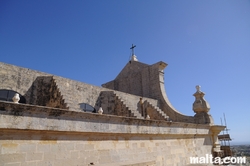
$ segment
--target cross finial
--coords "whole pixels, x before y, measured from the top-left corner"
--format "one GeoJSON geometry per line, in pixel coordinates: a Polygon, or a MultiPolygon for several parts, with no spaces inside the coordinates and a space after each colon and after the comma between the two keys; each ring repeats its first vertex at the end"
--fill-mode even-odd
{"type": "Polygon", "coordinates": [[[132,47],[129,49],[132,49],[132,55],[134,55],[134,48],[137,46],[132,44],[132,47]]]}

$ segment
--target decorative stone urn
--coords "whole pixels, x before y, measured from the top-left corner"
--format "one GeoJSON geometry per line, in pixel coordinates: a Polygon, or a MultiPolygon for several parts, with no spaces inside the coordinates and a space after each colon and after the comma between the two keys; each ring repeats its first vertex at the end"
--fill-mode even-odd
{"type": "Polygon", "coordinates": [[[98,111],[98,114],[103,114],[103,110],[101,106],[98,111]]]}
{"type": "Polygon", "coordinates": [[[205,93],[204,93],[200,90],[201,86],[197,85],[196,88],[197,92],[192,95],[195,97],[195,100],[193,104],[193,111],[196,113],[194,117],[195,117],[195,123],[202,124],[213,124],[213,120],[212,116],[208,113],[210,109],[210,105],[209,104],[204,98],[205,93]]]}
{"type": "Polygon", "coordinates": [[[12,99],[14,103],[18,103],[20,99],[19,94],[17,92],[12,99]]]}
{"type": "Polygon", "coordinates": [[[195,96],[195,102],[193,104],[193,109],[195,113],[204,112],[209,112],[210,108],[210,106],[206,100],[204,98],[205,93],[204,93],[200,90],[201,86],[197,85],[196,87],[196,91],[197,90],[195,94],[192,95],[195,96]]]}

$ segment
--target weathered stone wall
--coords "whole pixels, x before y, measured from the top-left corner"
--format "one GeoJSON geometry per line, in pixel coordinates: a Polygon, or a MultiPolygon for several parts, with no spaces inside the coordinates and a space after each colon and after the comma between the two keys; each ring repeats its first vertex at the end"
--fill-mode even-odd
{"type": "Polygon", "coordinates": [[[15,104],[11,102],[0,102],[0,165],[19,165],[26,166],[31,165],[54,166],[79,165],[86,166],[91,164],[107,166],[130,165],[141,163],[147,164],[153,166],[180,166],[189,164],[189,157],[194,156],[203,157],[207,154],[211,153],[213,142],[212,135],[210,131],[211,126],[207,125],[182,123],[137,119],[107,115],[103,115],[81,112],[74,112],[64,109],[56,109],[47,107],[35,106],[24,104],[15,104]]]}
{"type": "MultiPolygon", "coordinates": [[[[26,103],[31,104],[37,104],[38,99],[37,98],[41,97],[41,101],[43,101],[43,96],[38,96],[39,88],[37,88],[44,84],[49,84],[51,80],[50,78],[47,78],[47,76],[52,76],[48,74],[36,71],[25,68],[22,68],[15,66],[3,63],[0,62],[0,89],[4,89],[13,90],[19,93],[26,98],[26,103]],[[42,76],[44,77],[39,77],[42,76]]],[[[45,97],[47,97],[47,94],[45,94],[45,97]]]]}
{"type": "Polygon", "coordinates": [[[80,103],[87,103],[93,106],[98,107],[98,99],[102,88],[79,82],[56,76],[51,75],[46,73],[40,72],[3,63],[0,62],[0,89],[5,89],[12,90],[16,91],[25,97],[27,105],[28,104],[44,106],[50,106],[58,108],[69,108],[73,111],[80,111],[80,103]]]}
{"type": "Polygon", "coordinates": [[[164,78],[164,73],[163,71],[167,64],[163,62],[159,62],[152,65],[147,65],[136,61],[132,61],[127,64],[123,69],[119,75],[112,81],[102,85],[103,87],[136,95],[143,97],[150,98],[154,99],[158,101],[155,106],[157,106],[174,121],[194,123],[194,116],[187,116],[182,114],[173,107],[168,99],[165,91],[164,78]]]}
{"type": "Polygon", "coordinates": [[[141,70],[149,65],[145,64],[142,64],[144,63],[134,61],[130,61],[122,70],[118,75],[115,80],[114,80],[102,85],[103,87],[111,89],[116,90],[123,92],[140,96],[148,97],[149,96],[142,95],[143,91],[142,86],[141,87],[142,81],[141,70]],[[130,80],[132,81],[129,81],[130,80]]]}
{"type": "Polygon", "coordinates": [[[28,104],[44,106],[48,106],[56,108],[67,108],[65,103],[60,92],[55,83],[53,80],[53,76],[46,73],[40,72],[33,70],[28,69],[6,64],[0,62],[0,89],[14,90],[15,91],[19,93],[23,96],[25,97],[27,105],[28,104]]]}
{"type": "Polygon", "coordinates": [[[105,90],[105,88],[103,88],[84,83],[72,80],[69,79],[56,76],[54,76],[53,79],[54,79],[56,84],[62,95],[65,102],[71,111],[81,111],[80,106],[81,103],[86,103],[92,106],[97,110],[99,109],[101,103],[100,102],[100,95],[103,90],[105,90]]]}
{"type": "MultiPolygon", "coordinates": [[[[152,166],[180,166],[188,164],[190,156],[198,156],[203,157],[207,154],[211,154],[213,148],[219,148],[217,137],[222,128],[208,124],[194,124],[194,117],[184,116],[174,109],[169,102],[165,94],[163,74],[162,71],[164,67],[160,62],[144,69],[146,64],[138,63],[138,65],[132,66],[128,64],[123,71],[132,72],[130,69],[137,71],[143,70],[141,79],[133,85],[133,80],[130,85],[129,90],[139,93],[143,93],[148,95],[153,98],[148,98],[141,95],[134,95],[99,87],[36,71],[18,67],[11,65],[0,63],[0,89],[7,89],[16,91],[26,98],[27,104],[16,104],[12,102],[6,102],[0,101],[0,165],[16,165],[20,166],[37,165],[46,165],[51,166],[58,165],[62,166],[67,165],[102,165],[110,166],[125,165],[134,166],[138,164],[152,166]],[[82,112],[80,109],[80,103],[86,103],[92,105],[98,110],[101,105],[104,109],[104,115],[82,112]],[[162,111],[171,118],[174,122],[166,121],[160,115],[162,111]],[[153,119],[145,120],[147,109],[153,119]],[[142,83],[149,87],[143,89],[138,89],[138,85],[142,83]],[[106,95],[102,96],[101,93],[109,91],[106,95]],[[190,122],[192,123],[180,123],[176,121],[190,122]]],[[[124,78],[124,72],[121,72],[117,78],[124,78]]],[[[133,77],[139,77],[138,73],[134,75],[131,72],[130,80],[133,77]]],[[[200,117],[197,115],[196,120],[200,117]]]]}
{"type": "Polygon", "coordinates": [[[189,164],[189,156],[197,156],[204,157],[204,154],[209,154],[211,146],[207,145],[208,141],[203,138],[181,138],[168,136],[152,135],[108,134],[71,133],[65,132],[22,131],[18,130],[0,130],[0,145],[1,149],[0,154],[0,165],[31,166],[91,166],[91,162],[96,166],[131,166],[138,164],[152,166],[185,166],[189,164]]]}
{"type": "MultiPolygon", "coordinates": [[[[139,102],[141,97],[117,91],[111,91],[108,89],[95,86],[72,80],[65,78],[54,76],[44,73],[11,65],[0,63],[0,83],[0,89],[6,89],[13,90],[18,92],[26,98],[27,104],[46,106],[55,108],[59,108],[68,109],[72,111],[81,111],[80,106],[81,103],[86,103],[92,106],[97,110],[102,106],[105,114],[110,114],[114,115],[132,117],[143,118],[141,114],[142,112],[139,102]]],[[[146,99],[152,101],[155,105],[158,101],[153,101],[153,99],[146,99]]]]}
{"type": "Polygon", "coordinates": [[[113,91],[103,91],[101,94],[101,106],[104,112],[102,113],[107,114],[120,116],[129,117],[136,117],[132,115],[130,110],[129,109],[121,99],[117,96],[115,94],[113,91]]]}

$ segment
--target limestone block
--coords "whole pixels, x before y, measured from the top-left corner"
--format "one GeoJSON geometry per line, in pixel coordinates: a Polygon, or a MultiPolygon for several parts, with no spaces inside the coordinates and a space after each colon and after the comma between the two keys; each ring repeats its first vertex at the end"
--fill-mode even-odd
{"type": "Polygon", "coordinates": [[[25,161],[27,162],[21,163],[21,166],[37,166],[37,161],[25,161]]]}
{"type": "Polygon", "coordinates": [[[7,163],[5,164],[9,163],[20,162],[24,162],[25,160],[26,154],[24,153],[17,153],[13,154],[0,154],[0,161],[3,163],[7,163]]]}
{"type": "Polygon", "coordinates": [[[73,159],[78,159],[79,157],[79,152],[81,151],[70,151],[70,158],[73,159]]]}
{"type": "MultiPolygon", "coordinates": [[[[8,163],[4,165],[6,166],[21,166],[21,163],[19,162],[15,162],[13,163],[8,163]]],[[[33,164],[34,164],[34,163],[33,162],[33,164]]]]}
{"type": "Polygon", "coordinates": [[[42,152],[36,153],[33,151],[28,152],[30,153],[26,153],[26,161],[39,161],[43,160],[44,153],[42,152]]]}
{"type": "MultiPolygon", "coordinates": [[[[49,161],[36,161],[36,166],[48,166],[55,165],[53,164],[57,162],[49,161]]],[[[26,166],[26,163],[23,165],[26,166]]],[[[33,166],[34,166],[34,165],[33,164],[33,166]]],[[[61,164],[61,166],[62,166],[62,165],[61,164]]]]}
{"type": "Polygon", "coordinates": [[[56,152],[44,152],[44,156],[43,161],[45,162],[56,161],[56,152]]]}
{"type": "Polygon", "coordinates": [[[46,153],[50,152],[50,146],[49,142],[44,142],[40,141],[42,142],[37,143],[37,147],[36,151],[39,152],[46,152],[46,153]]]}
{"type": "Polygon", "coordinates": [[[86,145],[82,142],[78,143],[79,142],[75,143],[75,148],[74,149],[78,151],[83,150],[85,146],[86,145]]]}
{"type": "Polygon", "coordinates": [[[17,153],[19,150],[19,144],[11,142],[4,142],[6,143],[2,143],[1,146],[1,154],[10,154],[17,153]]]}
{"type": "Polygon", "coordinates": [[[20,144],[20,149],[19,147],[21,153],[22,152],[27,152],[25,153],[30,152],[36,152],[36,146],[38,146],[34,143],[35,144],[29,143],[25,144],[20,144]]]}

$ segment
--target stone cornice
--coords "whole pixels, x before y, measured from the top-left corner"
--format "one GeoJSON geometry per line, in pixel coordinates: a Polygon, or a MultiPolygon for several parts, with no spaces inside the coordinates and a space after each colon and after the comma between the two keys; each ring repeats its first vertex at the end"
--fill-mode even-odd
{"type": "Polygon", "coordinates": [[[206,135],[210,134],[209,130],[211,126],[209,125],[188,123],[148,120],[132,118],[110,115],[89,113],[81,112],[77,112],[64,109],[58,109],[47,107],[30,105],[26,104],[16,104],[12,102],[6,102],[0,101],[0,129],[36,130],[49,131],[79,132],[86,133],[100,133],[123,134],[146,134],[169,135],[176,135],[191,136],[206,135]]]}

